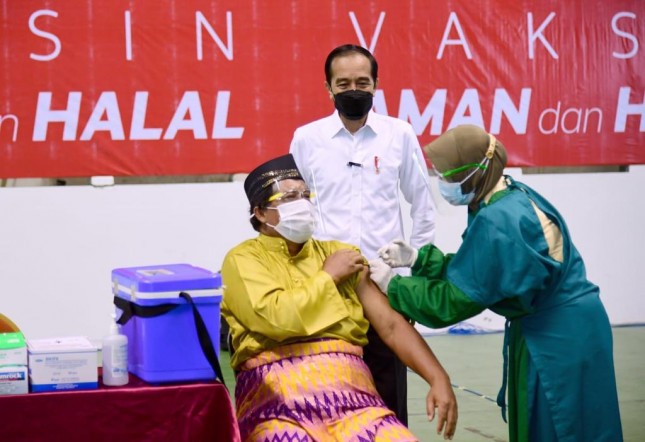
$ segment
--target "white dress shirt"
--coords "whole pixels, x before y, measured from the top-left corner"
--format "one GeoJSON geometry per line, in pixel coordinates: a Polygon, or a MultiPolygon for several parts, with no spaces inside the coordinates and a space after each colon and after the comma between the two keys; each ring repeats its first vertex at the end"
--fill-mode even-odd
{"type": "Polygon", "coordinates": [[[405,239],[398,190],[411,205],[412,231],[409,241],[412,246],[417,247],[433,242],[435,229],[434,218],[435,207],[430,193],[427,167],[417,138],[411,125],[404,121],[370,111],[365,125],[352,135],[344,126],[337,112],[329,116],[300,127],[295,131],[290,150],[303,177],[310,188],[316,195],[315,200],[319,220],[313,237],[324,240],[333,239],[356,245],[369,260],[377,257],[377,250],[392,240],[405,239]]]}

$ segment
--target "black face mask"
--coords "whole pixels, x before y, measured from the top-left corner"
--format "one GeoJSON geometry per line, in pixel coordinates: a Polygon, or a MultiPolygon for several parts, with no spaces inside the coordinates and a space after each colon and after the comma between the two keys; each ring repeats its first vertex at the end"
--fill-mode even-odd
{"type": "Polygon", "coordinates": [[[349,90],[344,92],[335,94],[334,99],[335,108],[346,118],[350,120],[359,120],[365,116],[373,106],[373,94],[369,92],[358,90],[349,90]]]}

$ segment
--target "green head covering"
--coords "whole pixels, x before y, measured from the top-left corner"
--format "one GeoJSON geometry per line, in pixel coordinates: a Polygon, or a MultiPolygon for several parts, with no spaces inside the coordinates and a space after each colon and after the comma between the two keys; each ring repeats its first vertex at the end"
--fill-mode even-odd
{"type": "MultiPolygon", "coordinates": [[[[447,131],[431,143],[424,147],[424,151],[437,171],[443,174],[466,165],[479,164],[485,158],[489,158],[486,170],[478,171],[462,184],[462,191],[465,195],[475,189],[475,196],[470,206],[477,205],[488,192],[492,190],[499,180],[507,163],[507,154],[503,144],[492,135],[477,126],[471,125],[461,125],[447,131]]],[[[475,166],[446,177],[447,181],[458,182],[468,176],[473,170],[475,166]]]]}

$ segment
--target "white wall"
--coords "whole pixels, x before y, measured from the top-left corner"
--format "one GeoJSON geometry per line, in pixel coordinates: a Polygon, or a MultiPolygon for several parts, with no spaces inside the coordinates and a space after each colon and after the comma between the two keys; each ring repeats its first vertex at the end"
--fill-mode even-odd
{"type": "MultiPolygon", "coordinates": [[[[248,221],[248,208],[241,182],[224,183],[135,185],[94,188],[89,186],[0,188],[0,310],[20,326],[29,339],[80,334],[96,339],[106,333],[113,308],[110,277],[111,269],[121,267],[185,262],[216,271],[220,266],[226,251],[244,239],[255,235],[248,221]]],[[[643,229],[645,202],[641,190],[645,188],[645,166],[635,166],[627,173],[522,175],[520,169],[510,169],[511,175],[534,187],[557,206],[567,221],[575,242],[586,262],[590,279],[601,287],[601,295],[613,324],[645,323],[645,292],[639,276],[645,271],[645,236],[643,229]]],[[[456,251],[465,225],[465,209],[452,207],[438,197],[437,245],[446,251],[456,251]]],[[[492,328],[500,328],[500,318],[486,312],[476,319],[475,323],[492,328]]],[[[435,191],[436,183],[433,178],[431,185],[435,191]]]]}

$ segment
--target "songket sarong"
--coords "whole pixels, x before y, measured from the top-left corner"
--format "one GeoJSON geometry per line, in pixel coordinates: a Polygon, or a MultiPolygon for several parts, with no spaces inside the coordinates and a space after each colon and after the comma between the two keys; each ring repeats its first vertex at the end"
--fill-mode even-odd
{"type": "Polygon", "coordinates": [[[333,441],[352,442],[383,441],[418,441],[415,437],[395,416],[386,406],[377,392],[370,372],[362,359],[362,348],[339,340],[321,340],[286,345],[276,349],[263,352],[243,363],[236,378],[236,402],[237,414],[242,440],[268,442],[280,441],[303,442],[333,441]]]}

